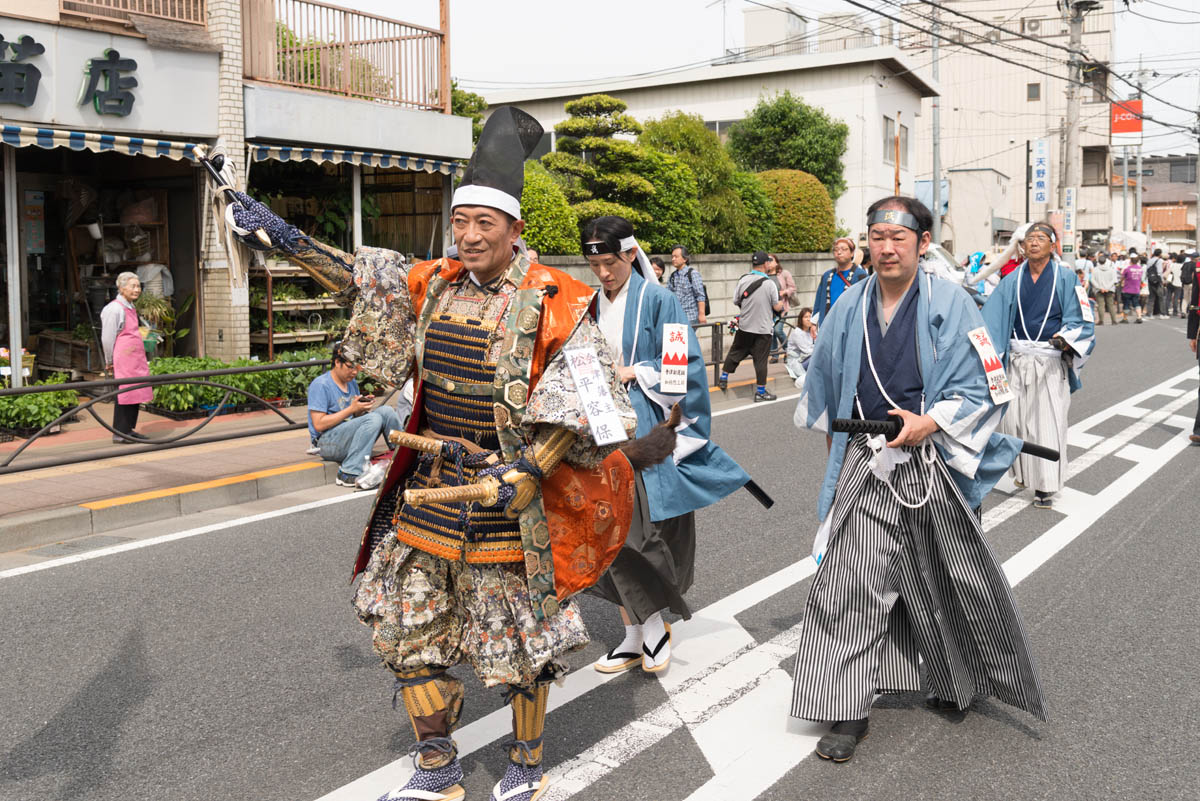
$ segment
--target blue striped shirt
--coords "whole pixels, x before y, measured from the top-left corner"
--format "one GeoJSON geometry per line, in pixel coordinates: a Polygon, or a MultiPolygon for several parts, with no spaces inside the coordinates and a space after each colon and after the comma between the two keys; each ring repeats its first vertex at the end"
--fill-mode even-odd
{"type": "Polygon", "coordinates": [[[699,321],[700,304],[705,301],[705,292],[702,280],[698,272],[692,266],[688,265],[681,269],[677,269],[668,277],[667,285],[679,301],[690,323],[694,325],[699,321]]]}

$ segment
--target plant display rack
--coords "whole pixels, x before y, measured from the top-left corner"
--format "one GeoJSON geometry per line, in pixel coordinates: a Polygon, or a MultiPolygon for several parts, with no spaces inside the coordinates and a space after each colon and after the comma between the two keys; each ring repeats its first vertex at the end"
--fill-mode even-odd
{"type": "Polygon", "coordinates": [[[250,272],[251,278],[265,278],[266,289],[264,300],[250,307],[266,311],[267,329],[259,331],[252,331],[249,337],[251,344],[266,345],[268,362],[274,359],[276,345],[325,342],[329,337],[329,332],[321,329],[305,329],[282,332],[275,331],[275,313],[310,312],[340,309],[339,305],[333,298],[311,298],[280,300],[274,298],[275,280],[280,279],[312,279],[305,271],[285,261],[268,259],[265,267],[253,267],[250,272]]]}

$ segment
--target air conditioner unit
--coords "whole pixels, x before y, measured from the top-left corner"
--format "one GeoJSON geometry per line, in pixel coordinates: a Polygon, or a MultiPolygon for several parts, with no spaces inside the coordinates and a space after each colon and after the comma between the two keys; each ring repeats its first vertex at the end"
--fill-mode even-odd
{"type": "Polygon", "coordinates": [[[947,38],[954,42],[959,43],[964,42],[965,37],[965,33],[963,30],[955,28],[948,33],[947,38]]]}
{"type": "Polygon", "coordinates": [[[1001,38],[1001,32],[993,29],[988,31],[985,38],[989,41],[994,42],[1000,42],[1001,38]]]}
{"type": "Polygon", "coordinates": [[[1042,26],[1042,19],[1022,19],[1022,32],[1031,36],[1036,36],[1040,35],[1042,26]]]}

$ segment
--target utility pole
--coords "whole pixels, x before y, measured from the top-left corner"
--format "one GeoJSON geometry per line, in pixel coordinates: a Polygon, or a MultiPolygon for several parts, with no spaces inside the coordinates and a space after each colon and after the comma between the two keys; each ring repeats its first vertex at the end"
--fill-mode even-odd
{"type": "Polygon", "coordinates": [[[1069,58],[1068,81],[1066,93],[1067,101],[1064,138],[1065,144],[1063,166],[1059,173],[1060,178],[1058,197],[1059,209],[1065,206],[1067,187],[1079,187],[1081,180],[1080,148],[1079,143],[1080,88],[1082,76],[1081,52],[1084,15],[1099,4],[1094,0],[1060,0],[1059,8],[1069,13],[1069,47],[1071,51],[1069,58]]]}
{"type": "MultiPolygon", "coordinates": [[[[1136,149],[1136,164],[1135,168],[1136,176],[1134,204],[1135,216],[1135,230],[1141,232],[1143,227],[1142,200],[1142,182],[1143,178],[1142,147],[1139,142],[1136,149]]],[[[1142,94],[1144,74],[1142,64],[1142,58],[1139,54],[1139,65],[1137,77],[1137,93],[1138,99],[1143,99],[1142,94]]]]}
{"type": "Polygon", "coordinates": [[[1032,185],[1031,144],[1031,140],[1027,139],[1025,153],[1025,211],[1024,222],[1030,222],[1030,193],[1032,185]]]}
{"type": "Polygon", "coordinates": [[[900,195],[900,172],[901,158],[900,133],[901,125],[900,121],[901,117],[901,112],[897,110],[894,138],[894,159],[895,163],[894,172],[894,195],[900,195]]]}
{"type": "MultiPolygon", "coordinates": [[[[941,212],[942,200],[940,175],[941,171],[940,140],[940,97],[936,95],[932,99],[932,168],[933,176],[932,189],[933,217],[932,238],[933,244],[940,244],[942,240],[941,235],[942,216],[941,212]]],[[[932,27],[932,77],[936,84],[939,78],[939,8],[934,5],[932,27]]]]}
{"type": "Polygon", "coordinates": [[[1122,173],[1123,180],[1122,185],[1122,231],[1129,231],[1128,184],[1128,161],[1129,157],[1128,150],[1128,146],[1123,146],[1122,173]]]}

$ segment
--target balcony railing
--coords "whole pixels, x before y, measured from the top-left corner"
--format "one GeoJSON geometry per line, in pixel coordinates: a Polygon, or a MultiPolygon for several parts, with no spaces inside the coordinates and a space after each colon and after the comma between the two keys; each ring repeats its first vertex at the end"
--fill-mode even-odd
{"type": "Polygon", "coordinates": [[[244,74],[247,79],[425,110],[449,111],[449,73],[443,32],[437,30],[310,0],[242,0],[243,24],[244,74]]]}
{"type": "Polygon", "coordinates": [[[130,14],[144,15],[179,22],[206,26],[206,0],[59,0],[60,13],[66,16],[128,24],[130,20],[130,14]]]}

